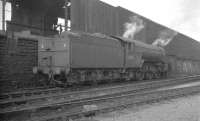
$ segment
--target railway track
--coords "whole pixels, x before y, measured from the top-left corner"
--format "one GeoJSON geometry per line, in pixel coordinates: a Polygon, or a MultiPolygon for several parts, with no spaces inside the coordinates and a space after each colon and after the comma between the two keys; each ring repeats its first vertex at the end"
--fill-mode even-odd
{"type": "Polygon", "coordinates": [[[200,86],[193,86],[191,87],[184,88],[178,89],[174,89],[158,91],[152,91],[140,93],[125,95],[120,96],[116,97],[104,98],[93,100],[89,100],[84,102],[80,102],[76,104],[73,104],[73,106],[69,106],[68,108],[64,108],[61,110],[57,110],[57,112],[51,113],[44,115],[46,113],[42,113],[39,115],[35,116],[32,118],[25,121],[39,121],[56,120],[63,121],[84,116],[89,116],[94,115],[98,113],[104,113],[113,111],[121,109],[127,108],[130,106],[137,105],[145,103],[150,103],[157,102],[163,100],[180,97],[183,96],[190,95],[194,94],[199,93],[200,86]],[[89,105],[86,104],[93,104],[90,106],[95,107],[93,109],[91,108],[90,110],[84,109],[85,104],[86,105],[89,106],[89,105]]]}
{"type": "MultiPolygon", "coordinates": [[[[78,90],[82,90],[90,88],[97,88],[92,85],[90,86],[84,86],[84,89],[83,86],[79,87],[79,86],[68,88],[69,89],[63,88],[49,88],[45,87],[33,88],[29,88],[25,89],[12,92],[8,92],[0,93],[0,102],[3,101],[10,101],[10,102],[12,101],[24,99],[34,98],[43,97],[43,95],[47,96],[45,95],[57,94],[65,92],[73,91],[78,90]]],[[[135,82],[133,83],[141,83],[137,81],[135,82]]],[[[109,84],[105,85],[108,86],[109,86],[109,84]]],[[[147,81],[149,80],[144,80],[147,81]]],[[[155,81],[157,80],[152,80],[155,81]]]]}
{"type": "MultiPolygon", "coordinates": [[[[12,92],[8,92],[0,93],[0,102],[3,101],[11,101],[9,102],[22,99],[28,99],[29,97],[31,98],[35,97],[33,98],[42,97],[44,95],[58,94],[61,93],[66,92],[70,90],[74,90],[73,88],[68,90],[61,88],[51,88],[43,87],[40,87],[36,88],[29,88],[25,89],[12,92]]],[[[135,83],[134,81],[134,84],[137,83],[135,84],[140,83],[142,83],[140,82],[136,81],[135,83]]],[[[142,82],[143,83],[144,82],[146,82],[150,80],[146,80],[142,82]]],[[[154,81],[158,81],[156,80],[151,80],[154,81]]],[[[90,87],[88,88],[93,88],[94,87],[90,87]]],[[[77,90],[77,89],[79,90],[78,88],[74,89],[77,90]]],[[[88,87],[86,87],[87,90],[88,87]]],[[[82,87],[81,88],[82,90],[82,87]]]]}
{"type": "MultiPolygon", "coordinates": [[[[182,83],[186,83],[190,81],[190,80],[186,78],[185,77],[183,81],[181,77],[179,80],[179,82],[177,78],[176,81],[173,81],[173,79],[167,80],[162,80],[162,84],[160,81],[144,82],[146,83],[131,84],[120,86],[109,87],[97,89],[93,89],[85,91],[80,91],[69,93],[70,92],[57,94],[57,93],[49,95],[28,97],[29,98],[20,98],[12,100],[1,100],[0,103],[0,108],[2,112],[7,113],[15,111],[31,110],[39,108],[42,108],[57,103],[70,102],[75,100],[79,100],[85,98],[92,98],[96,96],[101,96],[122,93],[132,93],[135,91],[147,90],[147,89],[163,87],[166,86],[179,84],[180,82],[182,83]]],[[[192,77],[189,78],[192,79],[192,77]]]]}
{"type": "Polygon", "coordinates": [[[152,82],[148,82],[136,85],[117,86],[115,87],[99,89],[87,91],[76,92],[72,94],[61,95],[57,97],[50,98],[50,97],[47,99],[51,100],[41,104],[35,103],[35,105],[30,105],[24,106],[26,105],[20,106],[22,107],[6,108],[2,109],[0,115],[3,115],[6,119],[6,117],[16,115],[17,117],[13,116],[17,119],[20,115],[24,115],[21,117],[25,117],[25,119],[19,119],[17,120],[23,121],[21,120],[30,119],[28,118],[33,117],[34,121],[36,117],[40,117],[45,115],[47,117],[41,118],[45,120],[50,118],[46,118],[49,117],[53,117],[51,116],[55,113],[61,116],[61,112],[66,112],[65,114],[72,114],[67,112],[72,112],[76,113],[81,111],[77,109],[82,109],[83,107],[81,106],[86,105],[88,105],[92,103],[97,103],[102,100],[108,100],[116,98],[119,99],[118,97],[124,96],[137,95],[146,94],[151,92],[157,88],[157,89],[165,86],[176,85],[180,84],[181,83],[188,83],[188,81],[198,81],[199,77],[200,76],[191,76],[193,77],[182,78],[171,80],[166,80],[159,83],[158,81],[152,82]],[[56,100],[52,101],[53,98],[56,100]]]}
{"type": "MultiPolygon", "coordinates": [[[[75,89],[70,89],[68,90],[61,88],[51,88],[43,87],[40,87],[36,88],[30,88],[24,89],[19,91],[9,92],[0,93],[0,104],[3,101],[12,102],[20,100],[25,100],[31,98],[35,98],[42,97],[47,95],[51,96],[51,94],[59,95],[59,93],[67,92],[72,90],[74,90],[75,89]]],[[[135,83],[134,81],[134,84],[141,83],[136,81],[135,83]]],[[[150,80],[148,80],[143,81],[146,82],[150,80]]],[[[158,80],[152,80],[155,81],[160,81],[158,80]]],[[[77,89],[79,90],[78,88],[75,88],[76,91],[77,89]]],[[[90,87],[88,88],[93,88],[94,87],[90,87]]],[[[88,87],[86,87],[87,90],[88,87]]],[[[183,78],[185,78],[184,76],[183,78]]],[[[82,90],[82,87],[81,88],[82,90]]]]}
{"type": "MultiPolygon", "coordinates": [[[[12,92],[8,92],[0,93],[0,102],[3,101],[11,101],[9,102],[22,99],[28,99],[29,97],[32,98],[42,97],[43,95],[47,96],[45,95],[57,94],[65,92],[75,91],[86,90],[89,88],[98,88],[99,86],[90,85],[90,86],[81,85],[81,87],[76,85],[75,87],[70,87],[66,89],[67,88],[49,88],[45,87],[33,88],[29,88],[21,90],[14,91],[12,92]]],[[[107,87],[112,86],[108,84],[106,84],[106,85],[102,84],[102,86],[107,87]]],[[[142,82],[136,81],[134,83],[140,83],[142,82]]],[[[119,85],[119,83],[115,83],[117,84],[114,84],[115,85],[119,85]]],[[[150,80],[144,80],[144,82],[148,81],[150,80]]],[[[158,81],[156,80],[151,80],[154,81],[158,81]]],[[[129,82],[124,82],[127,83],[131,83],[129,82]]],[[[122,82],[123,81],[119,82],[122,83],[122,82]]],[[[112,85],[113,86],[113,83],[112,85]]]]}
{"type": "Polygon", "coordinates": [[[37,88],[25,89],[20,91],[10,92],[0,94],[0,100],[13,100],[21,98],[32,97],[30,96],[45,95],[50,93],[54,93],[61,92],[64,90],[61,88],[49,88],[39,87],[41,88],[37,88]]]}

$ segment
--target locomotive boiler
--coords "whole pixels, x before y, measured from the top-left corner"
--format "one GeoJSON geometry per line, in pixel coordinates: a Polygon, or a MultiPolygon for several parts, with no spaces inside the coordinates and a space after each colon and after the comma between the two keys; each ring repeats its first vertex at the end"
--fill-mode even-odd
{"type": "Polygon", "coordinates": [[[50,38],[39,38],[38,55],[38,66],[33,69],[35,74],[44,79],[50,82],[54,82],[61,83],[65,85],[81,84],[87,82],[97,83],[98,82],[103,81],[126,80],[139,80],[156,78],[160,78],[167,75],[167,64],[164,60],[165,52],[163,48],[147,44],[136,40],[132,40],[125,38],[113,36],[109,36],[98,34],[81,33],[71,32],[65,32],[60,35],[50,38]]]}

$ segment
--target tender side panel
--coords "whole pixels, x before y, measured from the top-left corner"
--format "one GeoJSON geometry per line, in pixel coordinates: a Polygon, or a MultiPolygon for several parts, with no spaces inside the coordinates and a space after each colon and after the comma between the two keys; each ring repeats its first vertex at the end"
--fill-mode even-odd
{"type": "Polygon", "coordinates": [[[64,69],[69,68],[69,61],[70,63],[69,58],[69,49],[70,45],[69,44],[69,40],[67,38],[63,38],[62,40],[62,38],[58,38],[56,42],[55,40],[54,46],[55,50],[54,55],[54,60],[55,58],[54,65],[56,67],[63,67],[64,69]]]}
{"type": "Polygon", "coordinates": [[[45,38],[41,38],[39,39],[38,50],[38,63],[39,69],[43,70],[46,74],[47,72],[48,74],[49,68],[51,66],[53,54],[52,52],[53,48],[53,40],[45,38]]]}
{"type": "Polygon", "coordinates": [[[123,49],[121,45],[120,41],[110,38],[102,37],[92,36],[88,34],[84,34],[76,38],[75,36],[71,37],[71,64],[72,68],[122,68],[123,66],[123,49]]]}

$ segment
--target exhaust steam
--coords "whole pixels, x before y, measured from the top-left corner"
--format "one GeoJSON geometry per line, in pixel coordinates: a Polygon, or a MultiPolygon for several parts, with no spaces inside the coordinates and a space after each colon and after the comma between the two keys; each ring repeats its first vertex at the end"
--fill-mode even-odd
{"type": "Polygon", "coordinates": [[[130,22],[128,22],[124,24],[125,29],[125,33],[124,31],[123,37],[131,39],[134,39],[135,34],[141,31],[144,27],[144,23],[142,19],[141,19],[137,16],[134,16],[130,17],[130,22]]]}
{"type": "Polygon", "coordinates": [[[163,47],[167,46],[173,39],[177,34],[177,32],[169,29],[164,29],[166,30],[162,30],[159,34],[158,38],[151,44],[153,45],[163,47]]]}

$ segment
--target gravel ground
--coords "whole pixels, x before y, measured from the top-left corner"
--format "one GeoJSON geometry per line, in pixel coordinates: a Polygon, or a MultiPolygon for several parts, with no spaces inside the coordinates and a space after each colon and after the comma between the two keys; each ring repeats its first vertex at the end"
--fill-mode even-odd
{"type": "MultiPolygon", "coordinates": [[[[148,104],[143,105],[141,106],[137,106],[131,107],[127,109],[113,112],[111,113],[101,114],[96,116],[89,120],[96,121],[200,121],[200,94],[196,95],[184,97],[183,97],[175,99],[162,101],[158,103],[148,104]]],[[[83,120],[87,120],[89,119],[80,119],[83,120]]]]}

